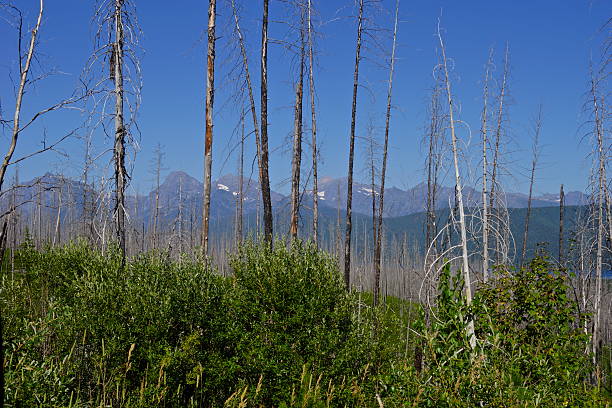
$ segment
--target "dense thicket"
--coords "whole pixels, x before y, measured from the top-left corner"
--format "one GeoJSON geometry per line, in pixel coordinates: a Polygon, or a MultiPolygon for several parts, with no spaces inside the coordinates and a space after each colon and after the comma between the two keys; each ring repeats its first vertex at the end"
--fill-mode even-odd
{"type": "Polygon", "coordinates": [[[602,390],[590,385],[588,339],[581,327],[587,316],[580,315],[567,287],[567,279],[540,256],[524,269],[515,273],[499,272],[499,277],[477,291],[471,308],[463,302],[461,278],[446,267],[439,282],[439,295],[425,325],[423,309],[391,297],[386,304],[373,309],[370,295],[346,292],[336,260],[311,246],[297,242],[290,247],[247,244],[232,256],[233,276],[222,278],[203,265],[186,260],[170,262],[160,254],[137,257],[121,269],[120,251],[100,253],[80,243],[39,252],[26,242],[16,254],[14,269],[2,276],[2,305],[5,324],[7,406],[133,406],[137,407],[230,406],[292,406],[313,407],[336,406],[466,406],[602,406],[608,401],[602,390]],[[477,349],[471,350],[464,331],[469,316],[476,316],[477,349]],[[414,364],[414,348],[424,364],[417,370],[414,364]]]}

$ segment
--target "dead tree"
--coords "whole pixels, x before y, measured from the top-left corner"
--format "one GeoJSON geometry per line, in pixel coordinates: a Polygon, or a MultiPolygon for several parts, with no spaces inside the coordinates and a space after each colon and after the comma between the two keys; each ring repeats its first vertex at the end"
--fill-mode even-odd
{"type": "Polygon", "coordinates": [[[244,196],[244,184],[243,180],[244,176],[244,152],[245,130],[245,110],[243,109],[241,113],[241,133],[240,150],[238,166],[239,180],[238,191],[236,197],[236,242],[239,246],[242,242],[243,236],[243,218],[244,210],[243,212],[244,196]]]}
{"type": "Polygon", "coordinates": [[[126,224],[127,212],[125,200],[125,193],[130,177],[130,168],[129,149],[138,150],[138,144],[132,129],[136,129],[135,120],[140,104],[140,97],[142,85],[140,65],[138,55],[138,41],[140,30],[137,22],[135,4],[130,0],[98,0],[94,17],[95,29],[94,51],[87,62],[83,74],[82,82],[92,104],[89,117],[92,132],[99,127],[114,141],[112,152],[114,187],[114,213],[115,237],[122,256],[122,266],[125,262],[126,252],[126,224]]]}
{"type": "Polygon", "coordinates": [[[202,256],[205,257],[209,255],[209,250],[208,246],[209,240],[209,226],[210,208],[212,165],[213,123],[214,86],[215,41],[216,43],[215,32],[216,6],[216,0],[209,0],[208,15],[208,38],[207,61],[207,71],[206,104],[205,111],[206,119],[205,142],[205,151],[204,190],[202,235],[201,239],[202,251],[202,256]]]}
{"type": "Polygon", "coordinates": [[[345,235],[344,256],[344,279],[347,290],[350,290],[351,243],[352,223],[352,192],[355,142],[356,117],[357,103],[357,94],[359,83],[359,68],[361,60],[361,53],[363,22],[364,0],[359,0],[357,24],[357,33],[355,63],[354,68],[351,125],[349,144],[349,153],[347,183],[346,223],[345,235]]]}
{"type": "MultiPolygon", "coordinates": [[[[448,104],[449,123],[451,136],[451,143],[453,158],[455,178],[456,192],[457,197],[456,200],[459,212],[459,223],[461,240],[462,264],[465,288],[464,290],[466,302],[468,306],[472,304],[471,282],[468,258],[467,235],[464,210],[462,186],[459,168],[459,161],[458,142],[455,130],[454,109],[453,100],[445,47],[441,33],[439,23],[437,34],[442,55],[442,66],[448,104]]],[[[467,332],[467,336],[472,349],[476,347],[476,342],[473,317],[468,321],[467,332]]]]}
{"type": "Polygon", "coordinates": [[[308,0],[307,7],[308,58],[309,86],[309,90],[311,113],[312,152],[313,187],[312,191],[313,201],[313,242],[318,246],[318,164],[317,141],[317,130],[316,113],[315,98],[316,98],[314,82],[314,45],[312,21],[312,9],[311,0],[308,0]]]}
{"type": "Polygon", "coordinates": [[[159,143],[154,151],[154,157],[152,163],[152,169],[154,173],[155,180],[152,227],[152,246],[155,251],[159,248],[159,227],[160,205],[160,197],[161,175],[163,168],[163,160],[164,154],[161,146],[159,143]]]}
{"type": "Polygon", "coordinates": [[[498,231],[495,236],[496,254],[497,260],[499,263],[499,243],[500,239],[503,234],[501,230],[503,227],[500,222],[500,215],[496,210],[496,205],[498,204],[497,193],[499,181],[498,176],[500,164],[499,165],[501,150],[502,138],[504,130],[505,106],[507,91],[507,85],[509,74],[509,47],[507,44],[504,56],[504,65],[499,93],[497,103],[496,120],[494,136],[494,144],[490,194],[489,201],[489,206],[488,223],[489,229],[494,228],[498,231]]]}
{"type": "Polygon", "coordinates": [[[127,182],[127,171],[125,165],[125,146],[126,142],[125,137],[124,112],[124,80],[123,76],[124,44],[124,30],[123,19],[124,5],[123,0],[115,0],[113,23],[115,29],[114,36],[114,43],[112,44],[111,61],[115,63],[111,68],[111,79],[114,79],[115,89],[115,132],[114,155],[116,195],[116,227],[117,239],[122,258],[122,266],[124,265],[126,256],[125,199],[125,193],[127,182]]]}
{"type": "Polygon", "coordinates": [[[374,280],[374,305],[379,304],[381,264],[382,229],[383,225],[384,199],[386,173],[388,152],[389,135],[391,112],[392,90],[397,35],[399,6],[399,0],[396,0],[395,16],[393,33],[393,37],[389,75],[387,98],[386,116],[385,123],[385,139],[384,141],[379,204],[376,234],[374,260],[375,275],[374,280]]]}
{"type": "Polygon", "coordinates": [[[592,344],[593,365],[597,363],[596,357],[599,347],[598,347],[601,316],[602,284],[603,256],[603,250],[605,233],[604,229],[605,223],[604,216],[605,194],[607,185],[606,174],[607,149],[604,143],[604,132],[605,108],[599,88],[601,79],[599,75],[595,74],[592,67],[589,92],[592,105],[593,126],[594,124],[593,135],[595,143],[594,152],[594,169],[597,179],[597,188],[595,192],[596,200],[596,227],[597,231],[596,248],[596,285],[594,303],[593,331],[591,340],[592,344]]]}
{"type": "Polygon", "coordinates": [[[481,116],[482,153],[483,154],[482,165],[483,170],[482,177],[482,265],[483,278],[486,283],[489,273],[489,221],[487,188],[488,168],[487,156],[488,144],[488,127],[487,123],[488,115],[490,69],[493,63],[493,50],[491,49],[489,54],[489,58],[486,65],[484,82],[483,99],[483,110],[481,116]]]}
{"type": "Polygon", "coordinates": [[[524,227],[524,231],[521,261],[521,266],[525,263],[526,257],[527,244],[529,225],[529,221],[531,213],[532,203],[533,187],[535,179],[535,173],[540,153],[539,146],[539,141],[542,124],[542,106],[540,105],[539,111],[534,124],[534,135],[532,153],[532,159],[530,175],[530,185],[529,189],[527,210],[524,227]]]}
{"type": "Polygon", "coordinates": [[[299,57],[298,78],[296,86],[296,96],[294,108],[294,125],[293,146],[292,169],[291,194],[291,207],[290,234],[292,241],[298,238],[298,225],[300,198],[300,177],[301,167],[302,145],[303,111],[303,96],[304,68],[306,52],[305,31],[305,19],[304,10],[301,4],[298,4],[300,14],[299,33],[299,57]]]}
{"type": "Polygon", "coordinates": [[[559,242],[558,261],[561,268],[563,268],[564,242],[564,205],[565,199],[563,185],[562,183],[560,187],[559,200],[559,242]]]}
{"type": "MultiPolygon", "coordinates": [[[[440,99],[441,85],[439,79],[436,78],[429,106],[429,120],[425,142],[428,147],[428,151],[425,164],[427,173],[427,192],[426,213],[427,217],[426,224],[426,247],[433,250],[433,259],[437,250],[437,240],[436,238],[438,231],[436,219],[436,203],[439,173],[442,162],[441,156],[443,124],[443,114],[440,99]]],[[[425,263],[429,263],[429,259],[425,259],[425,263]]]]}
{"type": "Polygon", "coordinates": [[[263,0],[262,30],[261,35],[261,63],[260,76],[261,80],[260,85],[261,127],[260,153],[261,157],[260,162],[260,188],[262,197],[264,226],[264,236],[267,243],[271,248],[273,244],[273,221],[269,175],[268,129],[268,115],[267,108],[268,98],[267,94],[268,90],[267,82],[268,78],[267,65],[268,39],[268,12],[269,0],[263,0]]]}

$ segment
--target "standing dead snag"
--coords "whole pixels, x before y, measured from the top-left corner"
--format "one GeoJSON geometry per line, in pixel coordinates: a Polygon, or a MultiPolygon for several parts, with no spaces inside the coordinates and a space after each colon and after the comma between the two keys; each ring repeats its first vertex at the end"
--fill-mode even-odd
{"type": "Polygon", "coordinates": [[[385,129],[385,137],[383,151],[383,155],[381,179],[380,193],[376,233],[374,260],[375,275],[374,280],[374,305],[379,304],[380,286],[381,262],[382,230],[384,205],[384,197],[388,150],[389,131],[390,125],[392,89],[397,35],[399,7],[399,0],[397,0],[396,4],[394,26],[392,48],[389,75],[385,129]]]}
{"type": "Polygon", "coordinates": [[[487,158],[488,142],[487,138],[488,130],[487,126],[488,112],[488,97],[489,89],[490,69],[493,63],[493,51],[491,48],[485,71],[483,98],[483,110],[481,116],[482,153],[483,155],[482,164],[483,168],[482,179],[482,258],[482,268],[483,278],[485,282],[488,280],[489,258],[489,244],[488,240],[489,234],[489,217],[487,203],[487,189],[488,167],[487,158]]]}
{"type": "Polygon", "coordinates": [[[100,127],[104,133],[114,141],[112,152],[114,187],[114,214],[115,236],[122,255],[122,263],[124,265],[127,247],[126,234],[126,212],[125,193],[129,180],[128,166],[128,148],[138,149],[132,130],[140,103],[140,92],[142,87],[140,66],[137,53],[139,28],[137,23],[135,7],[131,0],[97,0],[94,18],[95,26],[94,52],[88,60],[81,80],[87,92],[88,100],[94,106],[88,107],[92,126],[91,132],[100,127]],[[114,99],[112,109],[109,102],[114,99]],[[112,136],[108,130],[113,129],[112,136]],[[93,89],[86,89],[91,85],[93,89]]]}
{"type": "MultiPolygon", "coordinates": [[[[28,49],[25,60],[25,64],[21,66],[21,54],[19,59],[20,67],[19,66],[20,79],[19,86],[17,91],[14,116],[13,121],[13,126],[10,145],[8,150],[0,167],[0,191],[2,190],[3,184],[8,166],[9,166],[16,148],[21,129],[20,127],[21,107],[26,86],[28,82],[28,76],[30,69],[32,59],[34,55],[37,37],[42,21],[44,6],[43,0],[40,0],[40,4],[38,16],[35,26],[32,30],[28,49]]],[[[19,35],[21,38],[21,31],[19,35]]]]}
{"type": "Polygon", "coordinates": [[[565,199],[564,194],[563,183],[560,187],[559,200],[559,212],[560,216],[559,221],[559,244],[558,261],[561,268],[563,268],[563,253],[564,235],[563,237],[564,231],[564,203],[565,199]]]}
{"type": "Polygon", "coordinates": [[[261,84],[260,94],[261,98],[261,139],[260,152],[261,156],[260,163],[260,186],[262,197],[264,224],[264,236],[267,243],[271,247],[273,243],[273,220],[271,202],[271,197],[268,164],[269,166],[267,107],[268,98],[267,93],[267,60],[268,38],[268,10],[269,0],[263,0],[262,34],[261,39],[261,68],[260,72],[261,84]]]}
{"type": "MultiPolygon", "coordinates": [[[[459,168],[458,145],[455,129],[453,101],[445,48],[439,25],[438,23],[438,28],[437,35],[439,40],[442,56],[442,66],[447,97],[448,105],[448,110],[454,168],[456,187],[456,202],[459,212],[459,218],[463,267],[466,304],[469,306],[472,302],[471,283],[468,259],[467,238],[466,226],[463,199],[462,187],[459,168]]],[[[476,345],[476,340],[474,330],[474,322],[472,317],[468,322],[467,333],[471,347],[474,349],[476,345]]]]}
{"type": "Polygon", "coordinates": [[[351,239],[352,227],[352,192],[353,176],[354,158],[355,136],[356,121],[357,95],[359,80],[359,67],[361,59],[360,54],[361,50],[363,23],[364,0],[359,0],[358,13],[356,50],[354,74],[353,88],[352,107],[351,125],[349,147],[348,173],[347,178],[347,195],[345,241],[344,252],[344,279],[347,290],[350,290],[351,239]]]}
{"type": "Polygon", "coordinates": [[[214,84],[215,40],[216,0],[209,0],[208,17],[208,38],[207,61],[207,71],[206,104],[205,110],[206,118],[205,143],[205,150],[204,191],[204,195],[202,225],[202,235],[201,239],[202,253],[204,257],[208,256],[209,230],[210,206],[211,192],[213,127],[214,84]]]}
{"type": "Polygon", "coordinates": [[[593,121],[594,126],[593,135],[595,144],[594,151],[595,161],[594,163],[597,180],[597,189],[595,193],[597,198],[596,217],[597,234],[596,249],[596,286],[594,302],[594,308],[593,331],[591,340],[592,345],[593,365],[597,364],[597,356],[601,315],[602,285],[603,253],[604,238],[605,234],[604,227],[605,223],[604,218],[604,208],[607,185],[605,164],[607,159],[607,150],[604,144],[604,134],[605,106],[603,103],[603,97],[599,93],[600,77],[596,75],[591,67],[590,89],[589,92],[591,97],[593,121]]]}
{"type": "Polygon", "coordinates": [[[525,263],[526,257],[527,241],[528,237],[529,221],[531,213],[533,188],[535,177],[535,172],[539,156],[539,140],[542,123],[542,108],[541,104],[539,110],[534,127],[534,137],[532,155],[532,160],[530,182],[527,211],[524,227],[524,233],[522,250],[521,261],[521,266],[525,263]]]}
{"type": "Polygon", "coordinates": [[[125,136],[124,113],[124,91],[123,68],[124,51],[123,0],[115,0],[113,22],[115,30],[115,36],[111,54],[111,62],[115,62],[111,69],[111,80],[114,80],[115,90],[115,140],[113,153],[114,153],[115,178],[116,192],[116,227],[117,239],[122,258],[122,267],[125,263],[126,252],[125,209],[125,192],[127,181],[127,171],[125,165],[125,136]]]}
{"type": "MultiPolygon", "coordinates": [[[[238,11],[236,5],[235,0],[231,1],[232,12],[234,19],[234,31],[238,41],[243,64],[245,80],[248,92],[249,104],[249,109],[251,113],[254,128],[257,157],[257,161],[259,174],[260,186],[263,179],[263,171],[261,141],[260,132],[254,99],[254,94],[249,69],[248,61],[244,39],[239,22],[238,11]]],[[[257,213],[256,221],[257,225],[256,231],[259,233],[259,202],[256,203],[257,213]]],[[[263,189],[261,189],[263,198],[263,189]]]]}
{"type": "Polygon", "coordinates": [[[489,232],[493,227],[496,231],[495,237],[496,252],[496,256],[498,263],[500,252],[500,240],[503,234],[501,229],[505,227],[501,225],[500,219],[501,215],[495,211],[498,201],[496,196],[499,182],[498,180],[499,164],[499,160],[502,138],[505,109],[505,99],[507,95],[507,84],[509,73],[509,45],[506,45],[504,57],[504,67],[502,75],[500,91],[498,97],[498,103],[494,145],[491,181],[491,185],[490,189],[488,222],[489,232]]]}
{"type": "Polygon", "coordinates": [[[304,12],[302,5],[297,5],[300,9],[299,48],[299,57],[298,80],[296,87],[296,97],[294,111],[294,128],[293,147],[292,170],[291,195],[291,208],[290,235],[292,240],[297,239],[298,233],[299,201],[300,203],[300,176],[301,166],[302,144],[303,112],[303,92],[305,51],[304,12]]]}
{"type": "Polygon", "coordinates": [[[311,4],[311,0],[308,0],[307,7],[308,52],[309,64],[309,91],[311,111],[312,152],[313,186],[312,194],[313,196],[313,240],[316,246],[318,243],[318,171],[317,142],[316,108],[315,106],[314,69],[313,55],[314,53],[313,49],[314,47],[313,34],[311,14],[312,10],[311,4]]]}

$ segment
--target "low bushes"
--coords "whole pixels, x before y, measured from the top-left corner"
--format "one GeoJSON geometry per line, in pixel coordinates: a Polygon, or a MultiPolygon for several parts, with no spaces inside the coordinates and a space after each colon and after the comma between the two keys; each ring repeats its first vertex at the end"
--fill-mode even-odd
{"type": "Polygon", "coordinates": [[[150,407],[226,407],[429,406],[441,407],[506,406],[600,406],[607,400],[596,388],[588,385],[589,357],[583,353],[587,339],[578,328],[585,316],[577,316],[575,304],[567,296],[567,282],[541,257],[521,271],[501,273],[492,283],[477,289],[473,306],[463,303],[461,278],[446,268],[440,279],[437,306],[426,325],[419,307],[397,299],[377,308],[369,306],[369,294],[350,294],[345,290],[335,259],[307,244],[296,243],[289,248],[278,242],[274,250],[248,242],[231,257],[232,277],[224,279],[202,264],[185,260],[169,263],[153,255],[136,258],[122,268],[116,251],[101,254],[80,243],[39,252],[26,244],[16,254],[16,270],[2,275],[2,314],[4,321],[5,373],[7,407],[80,407],[100,406],[150,407]],[[465,334],[465,324],[475,315],[478,349],[471,350],[465,334]],[[421,371],[415,371],[413,350],[425,361],[421,371]],[[410,310],[411,321],[399,310],[410,310]]]}

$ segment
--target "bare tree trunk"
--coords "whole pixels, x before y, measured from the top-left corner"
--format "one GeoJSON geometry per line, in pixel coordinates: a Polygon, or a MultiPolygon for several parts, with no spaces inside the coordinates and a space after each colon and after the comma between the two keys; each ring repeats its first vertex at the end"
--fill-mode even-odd
{"type": "Polygon", "coordinates": [[[114,11],[115,41],[113,44],[113,75],[115,86],[115,141],[114,145],[115,185],[116,189],[115,196],[115,205],[116,227],[117,239],[122,258],[121,266],[125,266],[126,248],[125,213],[125,192],[127,180],[127,172],[125,166],[125,137],[126,135],[124,123],[124,94],[123,67],[124,51],[123,0],[115,0],[114,11]]]}
{"type": "Polygon", "coordinates": [[[353,173],[356,119],[357,98],[359,71],[361,46],[363,25],[363,18],[364,0],[359,0],[358,22],[355,63],[353,87],[351,127],[349,153],[347,183],[346,223],[345,237],[344,258],[344,279],[347,290],[350,290],[351,243],[352,221],[352,195],[353,173]]]}
{"type": "MultiPolygon", "coordinates": [[[[426,211],[427,215],[426,228],[426,254],[429,254],[429,247],[431,246],[435,253],[437,251],[437,241],[435,238],[437,234],[436,215],[436,202],[438,173],[441,162],[439,155],[441,126],[442,120],[441,121],[440,90],[440,85],[437,79],[432,93],[430,105],[430,120],[428,134],[428,153],[426,161],[427,173],[427,196],[426,211]]],[[[426,264],[429,259],[435,259],[435,254],[431,257],[425,259],[426,264]]]]}
{"type": "Polygon", "coordinates": [[[35,26],[32,30],[28,49],[25,60],[25,64],[21,66],[21,59],[20,62],[20,81],[16,96],[16,101],[13,122],[13,126],[10,145],[8,150],[0,167],[0,192],[2,189],[7,169],[11,162],[14,152],[16,148],[21,129],[20,128],[20,123],[21,107],[26,85],[28,82],[28,75],[34,53],[38,32],[41,25],[44,7],[44,1],[40,0],[38,18],[35,26]]]}
{"type": "Polygon", "coordinates": [[[159,204],[160,194],[160,182],[162,166],[162,161],[163,153],[159,144],[158,145],[155,152],[155,177],[156,183],[155,190],[155,194],[153,226],[153,238],[152,236],[153,248],[154,250],[158,249],[159,243],[158,232],[160,206],[159,204]]]}
{"type": "Polygon", "coordinates": [[[564,252],[563,254],[564,240],[564,203],[565,199],[563,185],[562,183],[560,187],[559,202],[559,209],[560,213],[559,224],[559,252],[558,257],[559,261],[559,265],[563,268],[563,258],[564,252]]]}
{"type": "Polygon", "coordinates": [[[535,178],[535,172],[539,155],[539,140],[542,123],[542,107],[540,104],[539,112],[535,122],[534,137],[532,156],[532,161],[528,201],[527,212],[525,220],[521,262],[521,266],[525,263],[526,257],[527,241],[528,237],[529,221],[531,213],[532,201],[533,186],[535,178]]]}
{"type": "MultiPolygon", "coordinates": [[[[442,54],[442,61],[444,73],[444,78],[449,109],[449,119],[454,167],[456,185],[457,203],[459,211],[459,217],[464,278],[465,284],[465,292],[466,304],[469,306],[472,302],[471,283],[468,259],[467,238],[466,226],[463,201],[462,188],[459,167],[458,146],[454,122],[454,112],[453,101],[447,63],[446,53],[444,43],[438,25],[438,37],[442,54]]],[[[472,317],[468,322],[467,333],[471,347],[474,349],[476,345],[476,339],[474,331],[474,322],[472,317]]]]}
{"type": "Polygon", "coordinates": [[[57,210],[56,215],[55,230],[53,240],[53,246],[60,245],[61,243],[61,221],[62,199],[62,187],[61,184],[57,193],[57,210]]]}
{"type": "Polygon", "coordinates": [[[316,117],[314,77],[314,55],[313,47],[314,49],[313,33],[311,17],[311,0],[308,0],[307,7],[308,48],[309,68],[309,90],[311,110],[312,154],[313,182],[313,240],[315,245],[318,245],[318,168],[317,145],[317,132],[316,117]]]}
{"type": "Polygon", "coordinates": [[[488,131],[487,125],[488,113],[488,92],[490,69],[493,62],[493,51],[491,48],[487,64],[485,74],[483,98],[483,109],[481,123],[483,165],[482,182],[482,242],[482,268],[483,278],[485,282],[488,280],[489,270],[489,222],[487,189],[488,167],[487,157],[488,143],[487,137],[488,131]]]}
{"type": "Polygon", "coordinates": [[[386,172],[387,164],[388,148],[389,130],[390,126],[391,108],[392,88],[394,68],[399,10],[399,0],[396,0],[396,4],[394,25],[393,38],[389,76],[385,130],[385,138],[383,150],[383,157],[381,177],[380,195],[378,213],[378,224],[376,230],[377,234],[375,243],[374,262],[375,273],[374,286],[374,306],[379,303],[381,264],[382,229],[383,225],[384,199],[386,172]]]}
{"type": "MultiPolygon", "coordinates": [[[[237,7],[236,8],[235,0],[232,0],[231,3],[235,26],[235,31],[238,41],[242,58],[249,100],[249,106],[252,117],[254,129],[257,154],[257,159],[261,193],[263,198],[264,194],[262,186],[264,177],[262,155],[262,145],[254,98],[254,94],[250,75],[247,55],[243,37],[239,22],[237,7]]],[[[257,201],[256,206],[257,212],[256,221],[256,233],[260,234],[259,204],[257,201]]],[[[263,5],[266,7],[265,12],[267,17],[267,3],[263,5]]],[[[266,139],[266,147],[267,145],[267,137],[266,139]]],[[[267,33],[266,35],[266,42],[267,40],[267,33]]]]}
{"type": "MultiPolygon", "coordinates": [[[[501,234],[499,226],[499,215],[495,214],[496,196],[496,190],[498,183],[497,176],[498,178],[499,158],[503,128],[504,110],[504,105],[507,89],[507,81],[509,73],[509,46],[506,45],[504,60],[504,70],[502,76],[502,80],[500,92],[498,99],[497,119],[495,135],[494,150],[494,154],[492,168],[491,184],[489,202],[489,223],[493,223],[497,225],[497,233],[495,239],[496,246],[499,247],[499,235],[501,234]]],[[[499,248],[496,252],[497,261],[499,261],[499,248]]]]}
{"type": "Polygon", "coordinates": [[[240,146],[239,169],[239,189],[237,199],[237,216],[236,239],[237,244],[239,245],[242,243],[243,233],[243,213],[244,191],[243,183],[244,171],[244,150],[245,128],[245,113],[244,108],[241,115],[241,142],[240,146]]]}
{"type": "Polygon", "coordinates": [[[273,219],[271,203],[271,199],[269,175],[268,141],[267,102],[268,104],[267,87],[267,60],[268,38],[268,10],[269,0],[263,0],[262,36],[261,41],[261,102],[261,150],[260,181],[264,218],[264,236],[267,243],[271,248],[273,244],[273,219]]]}
{"type": "Polygon", "coordinates": [[[598,80],[591,72],[591,93],[593,106],[594,126],[595,124],[594,134],[596,139],[597,175],[598,179],[597,202],[597,225],[596,270],[596,289],[594,301],[594,311],[595,315],[593,321],[592,346],[593,365],[597,365],[597,357],[601,316],[602,284],[603,255],[604,225],[603,211],[604,203],[604,194],[607,186],[605,165],[606,159],[606,149],[604,145],[603,106],[600,102],[598,95],[598,80]]]}
{"type": "Polygon", "coordinates": [[[303,91],[304,69],[305,52],[304,23],[304,10],[300,4],[300,52],[299,73],[298,82],[296,88],[296,96],[294,116],[294,129],[293,148],[292,171],[291,196],[291,209],[290,232],[291,239],[294,240],[298,238],[298,226],[300,195],[300,178],[301,166],[302,144],[303,106],[303,91]]]}
{"type": "Polygon", "coordinates": [[[178,244],[179,252],[179,260],[182,255],[184,251],[183,245],[184,241],[183,226],[183,203],[182,190],[183,178],[182,175],[179,179],[179,183],[178,206],[178,234],[179,246],[178,244]]]}
{"type": "Polygon", "coordinates": [[[209,0],[208,17],[208,40],[207,65],[206,108],[205,106],[206,122],[205,147],[204,193],[202,235],[202,255],[206,258],[209,254],[209,229],[210,207],[212,167],[213,122],[214,86],[215,41],[216,0],[209,0]]]}

